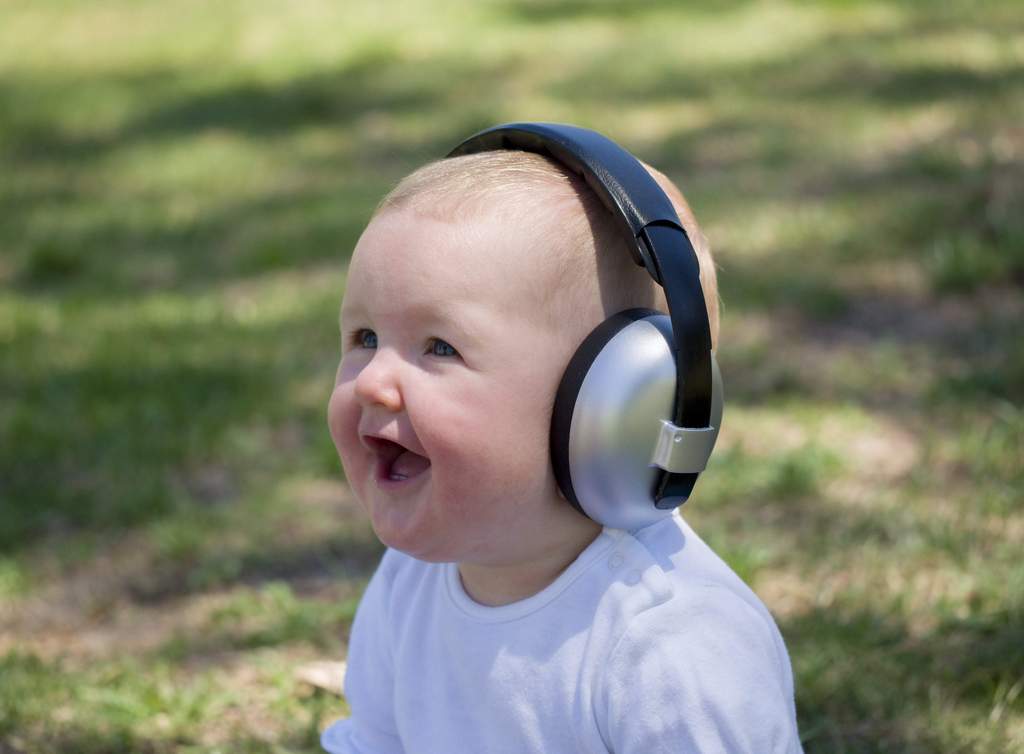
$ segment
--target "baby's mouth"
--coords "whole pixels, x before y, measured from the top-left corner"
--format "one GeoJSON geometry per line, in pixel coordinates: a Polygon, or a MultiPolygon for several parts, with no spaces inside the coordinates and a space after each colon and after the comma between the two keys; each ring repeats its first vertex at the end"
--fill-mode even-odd
{"type": "Polygon", "coordinates": [[[411,451],[397,443],[380,438],[368,438],[377,453],[376,476],[378,480],[385,480],[393,482],[400,482],[415,478],[431,467],[430,459],[411,451]]]}

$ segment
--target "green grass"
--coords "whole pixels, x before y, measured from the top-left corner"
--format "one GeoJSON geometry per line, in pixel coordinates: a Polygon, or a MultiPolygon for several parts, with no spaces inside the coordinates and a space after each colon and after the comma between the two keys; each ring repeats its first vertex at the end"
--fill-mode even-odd
{"type": "Polygon", "coordinates": [[[0,749],[6,752],[314,752],[318,730],[345,710],[343,701],[302,687],[292,673],[305,660],[343,658],[352,611],[381,550],[346,490],[323,418],[338,350],[336,319],[348,255],[373,205],[397,178],[478,128],[513,118],[570,121],[607,132],[678,180],[717,250],[724,309],[720,356],[729,397],[720,448],[689,507],[689,518],[774,610],[794,658],[801,729],[807,752],[1024,753],[1024,343],[1024,135],[1024,25],[1017,2],[715,1],[696,4],[594,0],[447,0],[426,4],[241,3],[10,0],[0,7],[0,749]]]}

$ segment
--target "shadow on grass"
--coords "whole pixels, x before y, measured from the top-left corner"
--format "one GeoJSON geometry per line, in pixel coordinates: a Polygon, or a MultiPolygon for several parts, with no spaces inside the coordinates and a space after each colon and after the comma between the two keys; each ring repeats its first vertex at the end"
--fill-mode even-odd
{"type": "Polygon", "coordinates": [[[322,403],[325,407],[337,354],[335,295],[320,302],[308,299],[289,316],[263,325],[248,325],[216,307],[208,318],[179,307],[149,312],[141,322],[128,323],[120,336],[108,333],[82,343],[61,343],[70,363],[57,366],[42,339],[26,331],[19,362],[5,361],[0,368],[0,381],[10,402],[4,408],[0,435],[0,553],[14,553],[53,533],[132,526],[164,516],[184,504],[202,508],[252,493],[271,470],[290,463],[292,472],[303,470],[334,478],[341,472],[318,404],[300,408],[279,400],[294,381],[323,375],[322,403]],[[213,468],[221,469],[221,492],[188,482],[193,470],[213,468]],[[289,427],[297,437],[277,437],[280,427],[289,427]],[[88,359],[76,358],[76,346],[84,349],[88,359]]]}
{"type": "Polygon", "coordinates": [[[948,732],[928,729],[936,711],[948,714],[955,729],[957,713],[968,709],[986,716],[1003,701],[1007,706],[985,731],[992,752],[1008,744],[1006,724],[1024,711],[1024,701],[1005,696],[1024,673],[1024,620],[1019,606],[999,612],[947,619],[927,632],[912,631],[896,617],[898,609],[863,610],[855,613],[819,609],[781,623],[796,665],[799,722],[808,752],[951,752],[948,732]]]}
{"type": "MultiPolygon", "coordinates": [[[[444,97],[446,79],[456,69],[453,60],[426,67],[418,76],[398,76],[401,67],[395,50],[373,49],[340,67],[293,78],[279,84],[255,79],[231,82],[208,91],[190,91],[188,83],[190,77],[175,69],[107,75],[102,82],[105,88],[124,93],[148,107],[122,125],[97,133],[61,130],[50,124],[24,119],[15,121],[9,130],[7,152],[16,165],[40,163],[88,165],[104,158],[112,151],[130,149],[140,143],[179,139],[211,131],[224,131],[243,134],[255,139],[268,139],[308,127],[321,126],[344,129],[371,111],[408,112],[434,106],[444,97]]],[[[16,104],[29,97],[29,89],[59,91],[66,78],[42,78],[0,86],[0,103],[16,104]]]]}
{"type": "Polygon", "coordinates": [[[28,243],[23,249],[17,285],[22,293],[29,295],[50,291],[83,295],[102,288],[104,299],[114,302],[136,299],[140,293],[172,289],[179,292],[203,292],[246,277],[278,270],[295,270],[326,262],[346,261],[376,201],[363,185],[353,187],[338,184],[330,188],[268,193],[249,200],[237,200],[207,210],[191,222],[170,224],[155,217],[162,211],[157,196],[142,201],[135,209],[144,215],[152,215],[152,222],[138,222],[116,213],[93,219],[87,228],[68,234],[58,229],[28,243]],[[82,246],[97,249],[97,254],[85,257],[79,252],[82,246]]]}
{"type": "MultiPolygon", "coordinates": [[[[410,144],[395,144],[382,121],[366,121],[368,116],[387,114],[387,121],[405,115],[445,112],[450,114],[440,133],[428,134],[412,146],[411,153],[436,158],[467,133],[490,124],[486,116],[468,106],[451,111],[452,82],[476,91],[499,87],[507,72],[500,64],[468,66],[460,56],[439,57],[411,66],[402,62],[398,50],[378,49],[366,52],[338,68],[293,77],[280,83],[257,79],[234,80],[207,91],[191,91],[188,83],[193,77],[174,69],[138,74],[107,74],[101,83],[140,103],[139,114],[118,125],[95,131],[60,129],[49,120],[53,115],[45,110],[34,117],[9,115],[4,127],[6,142],[3,154],[16,168],[55,166],[71,169],[88,168],[111,154],[145,144],[193,138],[204,133],[230,133],[265,142],[269,149],[276,138],[317,127],[350,133],[355,144],[381,160],[410,151],[410,144]]],[[[65,77],[38,77],[0,85],[0,106],[14,109],[43,91],[57,96],[68,83],[65,77]]]]}
{"type": "Polygon", "coordinates": [[[328,700],[316,703],[315,719],[301,729],[273,740],[268,740],[245,735],[233,736],[221,746],[204,747],[191,736],[173,737],[144,736],[133,732],[130,726],[55,725],[45,733],[31,738],[12,737],[6,742],[0,737],[0,754],[31,754],[44,751],[48,754],[174,754],[187,750],[217,752],[221,751],[242,752],[246,754],[322,754],[323,750],[319,743],[319,720],[328,718],[336,712],[328,700]]]}
{"type": "MultiPolygon", "coordinates": [[[[499,7],[501,12],[512,19],[533,24],[557,23],[584,20],[590,18],[606,18],[612,20],[628,19],[660,12],[678,10],[679,4],[670,0],[655,2],[633,3],[626,4],[609,0],[515,0],[502,3],[499,7]]],[[[715,13],[724,12],[749,4],[749,0],[704,0],[699,6],[688,8],[689,12],[715,13]]]]}
{"type": "Polygon", "coordinates": [[[2,453],[4,509],[0,552],[25,547],[48,530],[104,525],[132,525],[169,512],[175,493],[166,472],[185,463],[189,453],[217,455],[215,449],[231,426],[251,415],[260,395],[268,397],[274,393],[273,383],[241,375],[237,368],[209,364],[202,368],[180,365],[159,369],[136,366],[123,371],[97,365],[26,385],[7,380],[8,388],[22,403],[8,422],[3,444],[8,451],[2,453]]]}
{"type": "Polygon", "coordinates": [[[65,726],[58,726],[41,736],[33,736],[27,740],[21,736],[11,738],[6,742],[0,737],[0,754],[28,754],[35,751],[46,751],[55,754],[124,754],[128,752],[135,754],[169,754],[177,750],[176,745],[170,742],[155,742],[147,741],[137,736],[127,729],[104,726],[107,730],[99,730],[85,726],[65,726]],[[24,744],[30,748],[21,748],[24,744]]]}
{"type": "Polygon", "coordinates": [[[765,332],[757,337],[724,348],[719,358],[731,403],[754,405],[789,399],[813,399],[820,402],[851,403],[901,416],[927,410],[983,406],[994,401],[1024,404],[1024,343],[1017,335],[1015,323],[1024,315],[1024,299],[1015,285],[992,286],[968,295],[921,301],[898,292],[875,291],[857,295],[845,290],[814,264],[789,271],[739,259],[730,265],[721,290],[727,308],[766,315],[765,332]]]}
{"type": "Polygon", "coordinates": [[[191,562],[171,562],[153,572],[131,576],[126,588],[134,601],[147,605],[158,604],[227,584],[247,586],[258,586],[274,582],[286,582],[300,589],[343,581],[368,581],[383,553],[383,547],[365,526],[337,533],[321,541],[291,545],[252,543],[247,548],[234,552],[208,555],[191,562]]]}

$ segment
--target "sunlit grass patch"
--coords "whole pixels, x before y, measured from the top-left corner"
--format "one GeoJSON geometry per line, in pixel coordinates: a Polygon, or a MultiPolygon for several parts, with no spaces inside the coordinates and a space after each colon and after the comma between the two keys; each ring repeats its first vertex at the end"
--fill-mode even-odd
{"type": "Polygon", "coordinates": [[[39,743],[55,751],[72,751],[90,754],[113,751],[151,752],[220,751],[226,746],[236,751],[273,752],[317,752],[320,722],[333,714],[332,705],[326,697],[302,692],[291,673],[298,655],[266,650],[249,658],[248,669],[221,667],[184,671],[163,660],[140,662],[128,658],[85,670],[72,670],[59,661],[49,663],[31,655],[10,654],[0,659],[5,682],[0,692],[0,732],[13,747],[39,743]]]}
{"type": "Polygon", "coordinates": [[[267,582],[257,590],[241,591],[214,610],[205,624],[189,634],[177,634],[160,648],[156,654],[166,659],[176,661],[189,660],[231,652],[240,652],[270,646],[303,644],[324,651],[339,652],[342,634],[352,622],[358,600],[358,590],[349,598],[328,602],[300,598],[286,582],[267,582]]]}
{"type": "Polygon", "coordinates": [[[30,583],[24,569],[17,560],[10,558],[0,558],[0,602],[16,598],[28,592],[30,583]]]}
{"type": "Polygon", "coordinates": [[[231,504],[197,509],[195,505],[186,505],[152,524],[147,531],[153,558],[152,574],[138,576],[133,589],[142,599],[160,599],[163,595],[188,594],[224,588],[234,583],[257,583],[286,578],[297,584],[309,581],[321,585],[337,579],[341,584],[366,578],[383,551],[344,485],[314,478],[297,483],[286,479],[285,483],[231,504]]]}

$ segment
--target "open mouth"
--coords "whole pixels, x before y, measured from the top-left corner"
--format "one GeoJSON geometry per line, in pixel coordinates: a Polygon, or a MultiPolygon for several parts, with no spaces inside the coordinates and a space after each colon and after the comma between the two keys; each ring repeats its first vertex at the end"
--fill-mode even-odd
{"type": "Polygon", "coordinates": [[[367,442],[374,450],[377,456],[376,471],[375,475],[378,481],[401,482],[416,478],[430,468],[431,463],[429,459],[411,451],[398,443],[380,438],[366,437],[367,442]]]}

